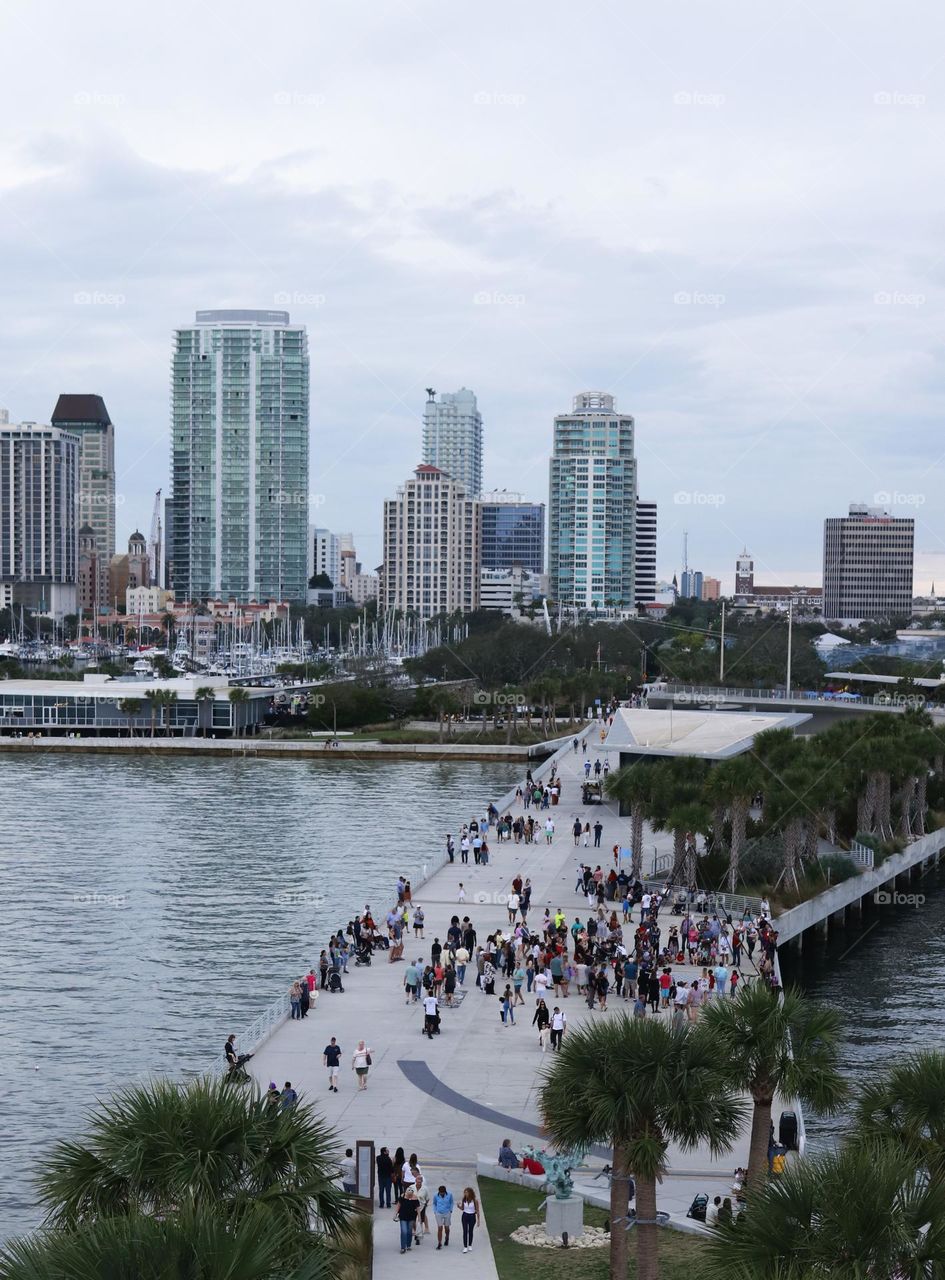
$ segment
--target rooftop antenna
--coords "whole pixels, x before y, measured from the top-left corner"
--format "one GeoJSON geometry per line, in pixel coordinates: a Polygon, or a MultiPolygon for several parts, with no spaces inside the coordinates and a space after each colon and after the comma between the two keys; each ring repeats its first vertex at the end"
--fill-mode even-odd
{"type": "Polygon", "coordinates": [[[433,388],[427,386],[426,390],[428,398],[428,401],[432,402],[435,398],[436,392],[433,388]]]}
{"type": "Polygon", "coordinates": [[[688,531],[683,530],[683,573],[688,573],[688,531]]]}

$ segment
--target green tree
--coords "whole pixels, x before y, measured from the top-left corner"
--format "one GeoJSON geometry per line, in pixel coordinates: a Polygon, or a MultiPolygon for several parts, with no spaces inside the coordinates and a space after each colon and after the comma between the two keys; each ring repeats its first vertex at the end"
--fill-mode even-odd
{"type": "Polygon", "coordinates": [[[316,1241],[310,1245],[306,1257],[300,1258],[294,1231],[276,1226],[264,1211],[248,1212],[234,1224],[208,1207],[182,1211],[162,1220],[134,1214],[89,1221],[70,1231],[51,1231],[8,1242],[0,1255],[0,1280],[76,1280],[108,1276],[109,1280],[166,1280],[170,1277],[186,1277],[198,1280],[328,1280],[337,1275],[333,1251],[316,1241]]]}
{"type": "Polygon", "coordinates": [[[658,1280],[658,1241],[656,1184],[665,1172],[670,1142],[689,1150],[704,1143],[715,1157],[730,1148],[738,1129],[741,1109],[730,1082],[720,1073],[716,1048],[708,1038],[687,1027],[676,1028],[655,1019],[637,1020],[622,1013],[568,1032],[543,1079],[538,1103],[544,1126],[558,1148],[567,1149],[605,1143],[612,1148],[610,1280],[626,1280],[627,1269],[628,1176],[635,1176],[637,1216],[636,1237],[638,1280],[658,1280]]]}
{"type": "Polygon", "coordinates": [[[211,1215],[230,1231],[249,1221],[257,1235],[271,1232],[282,1241],[283,1262],[296,1262],[318,1241],[311,1224],[318,1221],[320,1233],[333,1237],[348,1221],[346,1196],[335,1184],[337,1139],[311,1106],[303,1103],[283,1111],[255,1090],[236,1089],[223,1078],[179,1084],[163,1079],[121,1090],[93,1115],[87,1133],[79,1139],[58,1142],[40,1168],[39,1195],[49,1229],[71,1234],[121,1219],[190,1223],[189,1215],[211,1215]]]}
{"type": "Polygon", "coordinates": [[[688,833],[703,833],[709,828],[710,812],[702,796],[707,767],[703,761],[690,757],[678,757],[660,762],[653,767],[652,792],[650,807],[651,824],[656,831],[672,831],[674,851],[672,878],[677,883],[693,886],[697,883],[697,870],[694,860],[687,851],[686,837],[688,833]]]}
{"type": "MultiPolygon", "coordinates": [[[[745,847],[748,814],[753,796],[760,790],[762,779],[761,771],[757,763],[747,755],[722,761],[711,770],[706,781],[706,795],[712,805],[717,806],[728,814],[731,830],[728,876],[728,892],[734,892],[738,881],[740,859],[745,847]]],[[[713,822],[716,843],[721,843],[722,832],[716,818],[713,822]]]]}
{"type": "Polygon", "coordinates": [[[786,990],[779,999],[762,981],[742,985],[734,998],[712,1001],[703,1014],[702,1025],[715,1043],[729,1080],[753,1099],[748,1177],[749,1194],[757,1193],[768,1177],[767,1157],[773,1102],[776,1093],[785,1101],[794,1099],[821,1113],[834,1113],[846,1099],[847,1089],[839,1070],[839,1014],[833,1009],[810,1000],[797,989],[786,990]]]}
{"type": "Polygon", "coordinates": [[[243,736],[245,729],[245,708],[250,699],[250,695],[246,688],[239,686],[231,688],[228,695],[232,710],[233,731],[235,736],[243,736]]]}
{"type": "Polygon", "coordinates": [[[195,691],[195,699],[197,706],[197,726],[201,736],[206,737],[208,728],[212,723],[212,713],[215,694],[213,687],[207,686],[200,686],[195,691]]]}
{"type": "Polygon", "coordinates": [[[640,761],[610,774],[605,785],[606,793],[630,809],[631,855],[632,861],[630,873],[634,880],[642,878],[643,844],[644,823],[652,803],[654,778],[652,766],[640,761]]]}
{"type": "MultiPolygon", "coordinates": [[[[126,698],[119,700],[117,707],[120,713],[129,718],[129,728],[130,736],[134,736],[135,732],[133,722],[133,718],[139,715],[141,710],[141,700],[137,698],[126,698]]],[[[153,734],[153,724],[152,726],[152,736],[153,734]]]]}
{"type": "Polygon", "coordinates": [[[861,1086],[855,1108],[855,1135],[869,1142],[885,1142],[903,1151],[937,1177],[945,1177],[945,1052],[928,1049],[895,1062],[879,1076],[868,1078],[861,1086]]]}
{"type": "Polygon", "coordinates": [[[748,1212],[716,1227],[700,1271],[706,1280],[809,1280],[813,1277],[830,1277],[834,1280],[867,1280],[882,1277],[918,1278],[942,1275],[945,1264],[945,1197],[939,1184],[921,1177],[906,1155],[880,1145],[863,1144],[794,1163],[780,1180],[769,1183],[752,1195],[748,1212]]]}

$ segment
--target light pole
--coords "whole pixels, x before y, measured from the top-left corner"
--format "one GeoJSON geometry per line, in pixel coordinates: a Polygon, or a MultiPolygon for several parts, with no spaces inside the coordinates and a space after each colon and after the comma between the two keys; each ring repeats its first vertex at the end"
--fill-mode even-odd
{"type": "Polygon", "coordinates": [[[787,668],[786,669],[786,699],[789,699],[791,695],[791,672],[792,650],[792,632],[793,602],[789,603],[788,622],[787,668]]]}
{"type": "Polygon", "coordinates": [[[721,684],[724,678],[725,635],[725,602],[723,599],[721,607],[721,630],[720,653],[719,679],[721,684]]]}

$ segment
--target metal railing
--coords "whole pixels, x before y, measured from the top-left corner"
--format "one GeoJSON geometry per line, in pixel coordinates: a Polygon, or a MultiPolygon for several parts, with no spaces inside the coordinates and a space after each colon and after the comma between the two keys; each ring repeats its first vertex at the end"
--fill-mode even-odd
{"type": "Polygon", "coordinates": [[[867,869],[873,869],[875,862],[875,853],[873,849],[853,839],[851,845],[849,855],[854,862],[867,869]]]}
{"type": "MultiPolygon", "coordinates": [[[[646,889],[659,888],[662,893],[668,890],[670,903],[685,892],[688,907],[696,906],[700,902],[704,903],[705,912],[740,917],[749,912],[754,918],[761,914],[762,898],[719,891],[686,890],[670,881],[656,877],[644,877],[646,889]]],[[[662,855],[659,861],[668,858],[671,866],[672,860],[671,855],[662,855]]]]}
{"type": "Polygon", "coordinates": [[[780,688],[761,688],[701,686],[667,683],[664,688],[651,688],[650,697],[670,696],[676,704],[690,702],[695,705],[718,704],[730,701],[760,701],[834,704],[877,707],[922,706],[934,710],[942,709],[917,694],[899,695],[891,688],[885,692],[870,694],[820,691],[801,689],[792,690],[789,696],[780,688]]]}
{"type": "MultiPolygon", "coordinates": [[[[289,996],[287,990],[262,1011],[237,1038],[237,1052],[242,1053],[254,1053],[289,1016],[291,1011],[289,996]]],[[[222,1052],[194,1074],[212,1076],[221,1074],[226,1068],[225,1059],[222,1052]]]]}

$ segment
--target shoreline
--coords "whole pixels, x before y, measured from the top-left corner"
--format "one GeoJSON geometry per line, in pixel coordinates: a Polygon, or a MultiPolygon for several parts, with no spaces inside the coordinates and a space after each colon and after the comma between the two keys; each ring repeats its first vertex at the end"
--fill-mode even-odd
{"type": "Polygon", "coordinates": [[[399,760],[468,761],[507,761],[516,763],[534,760],[544,761],[569,741],[571,737],[527,745],[523,744],[387,743],[339,738],[337,747],[326,749],[324,740],[295,740],[176,738],[111,738],[41,736],[16,738],[0,736],[0,752],[24,754],[52,752],[68,752],[134,755],[164,753],[192,756],[287,758],[303,758],[315,760],[357,759],[370,757],[399,760]]]}

